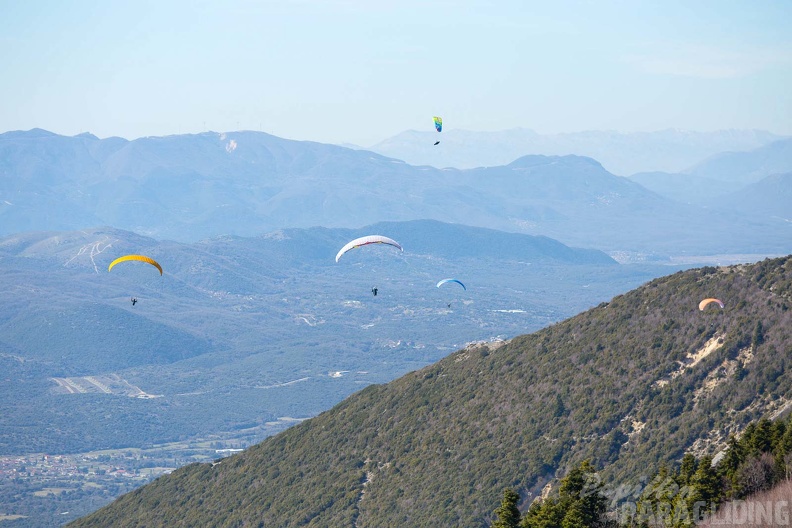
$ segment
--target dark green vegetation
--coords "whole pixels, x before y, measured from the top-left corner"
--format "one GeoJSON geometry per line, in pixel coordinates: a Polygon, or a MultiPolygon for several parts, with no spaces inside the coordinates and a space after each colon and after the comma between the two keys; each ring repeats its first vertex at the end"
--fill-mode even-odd
{"type": "Polygon", "coordinates": [[[707,454],[699,458],[690,453],[685,454],[679,463],[672,466],[663,463],[646,485],[626,490],[605,484],[587,459],[561,479],[554,492],[541,500],[535,500],[523,515],[519,510],[520,496],[512,488],[504,490],[501,504],[494,512],[493,528],[559,528],[601,526],[645,528],[652,526],[682,528],[698,524],[712,512],[722,518],[724,513],[719,510],[725,501],[748,499],[789,480],[792,470],[792,418],[773,421],[764,418],[747,424],[739,439],[730,436],[725,449],[713,457],[707,454]]]}
{"type": "Polygon", "coordinates": [[[385,385],[369,386],[331,409],[212,467],[208,464],[189,465],[123,497],[72,526],[421,526],[487,527],[503,488],[513,488],[529,500],[560,472],[589,458],[606,482],[637,483],[650,478],[663,463],[671,464],[689,450],[704,455],[724,446],[728,438],[751,421],[784,408],[792,399],[792,373],[788,369],[792,346],[792,257],[749,265],[684,271],[659,279],[561,323],[505,343],[469,347],[385,385]],[[714,295],[726,302],[726,309],[697,310],[698,300],[714,295]]]}
{"type": "Polygon", "coordinates": [[[634,526],[645,527],[653,520],[659,520],[669,527],[689,526],[691,521],[701,521],[704,515],[728,500],[741,500],[772,488],[792,476],[792,419],[771,421],[767,418],[748,424],[739,440],[731,436],[725,450],[718,454],[715,466],[711,456],[704,456],[699,459],[687,453],[675,468],[663,465],[643,492],[631,519],[634,526]],[[696,503],[703,507],[698,508],[700,515],[696,515],[696,503]]]}
{"type": "Polygon", "coordinates": [[[523,516],[517,507],[521,496],[509,488],[505,489],[501,506],[494,511],[496,519],[492,524],[492,528],[566,528],[617,527],[616,522],[607,519],[608,498],[603,491],[603,485],[590,461],[585,460],[578,466],[571,469],[568,474],[561,479],[556,493],[541,500],[534,501],[523,516]]]}
{"type": "MultiPolygon", "coordinates": [[[[748,254],[784,254],[789,251],[790,223],[752,211],[712,210],[666,199],[627,179],[608,172],[594,159],[576,156],[524,156],[502,165],[461,170],[412,165],[372,153],[310,142],[292,141],[257,132],[212,133],[142,138],[130,142],[120,138],[99,139],[90,135],[66,137],[40,130],[0,134],[0,235],[33,230],[72,230],[107,225],[159,238],[194,241],[217,235],[253,236],[284,227],[357,227],[378,222],[429,219],[528,234],[550,236],[566,244],[615,251],[669,255],[748,254]]],[[[788,150],[782,150],[777,157],[788,161],[788,150]]]]}

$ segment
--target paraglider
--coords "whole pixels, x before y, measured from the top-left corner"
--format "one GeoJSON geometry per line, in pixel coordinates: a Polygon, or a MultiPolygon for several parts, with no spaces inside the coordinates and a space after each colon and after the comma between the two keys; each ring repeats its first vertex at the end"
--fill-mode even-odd
{"type": "MultiPolygon", "coordinates": [[[[442,130],[442,118],[437,116],[433,116],[434,126],[439,134],[442,130]]],[[[440,142],[438,139],[434,144],[435,146],[439,144],[440,142]]]]}
{"type": "Polygon", "coordinates": [[[448,278],[442,280],[437,283],[436,287],[439,288],[445,284],[452,283],[450,282],[456,283],[463,287],[464,290],[467,290],[465,286],[462,282],[457,279],[452,278],[448,278]]]}
{"type": "Polygon", "coordinates": [[[720,307],[722,310],[724,307],[724,303],[718,299],[714,298],[706,298],[699,303],[699,310],[702,311],[711,303],[717,303],[720,307]]]}
{"type": "MultiPolygon", "coordinates": [[[[462,282],[457,279],[453,278],[446,278],[448,279],[443,279],[439,281],[436,285],[437,289],[446,284],[452,283],[455,283],[459,285],[465,290],[467,290],[465,286],[462,282]]],[[[450,310],[451,307],[451,302],[447,303],[447,306],[450,310]]]]}
{"type": "MultiPolygon", "coordinates": [[[[350,250],[360,247],[372,244],[382,244],[391,246],[396,248],[403,252],[403,248],[399,243],[392,239],[381,235],[367,235],[369,236],[360,237],[349,242],[342,247],[337,254],[335,259],[337,263],[341,257],[350,250]]],[[[376,297],[378,293],[378,289],[376,286],[371,288],[372,294],[376,297]]]]}
{"type": "Polygon", "coordinates": [[[108,271],[112,270],[112,269],[116,264],[127,261],[139,261],[150,264],[157,268],[162,276],[163,270],[159,263],[149,257],[142,255],[126,255],[116,259],[110,263],[108,267],[108,271]]]}
{"type": "Polygon", "coordinates": [[[370,235],[355,239],[343,246],[336,256],[335,260],[338,262],[342,255],[353,249],[367,245],[374,244],[383,244],[392,246],[403,252],[402,246],[394,240],[380,235],[370,235]]]}
{"type": "MultiPolygon", "coordinates": [[[[162,277],[163,272],[162,268],[159,263],[149,257],[142,255],[126,255],[116,259],[109,264],[108,268],[108,272],[112,270],[115,265],[122,262],[131,261],[139,261],[154,266],[159,272],[162,277]]],[[[133,308],[138,301],[138,299],[134,296],[130,298],[133,308]]]]}

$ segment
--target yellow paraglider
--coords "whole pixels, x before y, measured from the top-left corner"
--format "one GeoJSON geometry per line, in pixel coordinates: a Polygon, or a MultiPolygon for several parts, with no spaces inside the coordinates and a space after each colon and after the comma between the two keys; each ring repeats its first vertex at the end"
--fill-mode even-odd
{"type": "Polygon", "coordinates": [[[718,304],[722,310],[724,307],[724,303],[718,299],[712,298],[706,298],[699,303],[699,310],[702,311],[706,308],[706,306],[713,302],[718,304]]]}
{"type": "Polygon", "coordinates": [[[121,262],[130,261],[139,261],[147,263],[152,265],[156,267],[159,271],[161,276],[163,274],[163,270],[159,263],[149,257],[142,255],[126,255],[116,259],[109,264],[108,271],[109,271],[117,264],[121,262]]]}

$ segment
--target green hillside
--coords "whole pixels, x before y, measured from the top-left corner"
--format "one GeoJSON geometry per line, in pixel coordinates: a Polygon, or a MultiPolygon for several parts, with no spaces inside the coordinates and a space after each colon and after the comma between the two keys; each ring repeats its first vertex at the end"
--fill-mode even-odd
{"type": "Polygon", "coordinates": [[[566,321],[501,344],[470,347],[388,384],[370,386],[324,413],[217,464],[192,464],[126,495],[110,505],[68,526],[329,526],[384,527],[488,526],[503,489],[510,486],[529,499],[560,471],[589,457],[606,479],[628,482],[651,476],[661,462],[677,460],[687,451],[712,454],[724,445],[729,435],[750,421],[782,410],[792,398],[792,373],[787,371],[792,345],[792,256],[749,265],[686,271],[658,279],[566,321]],[[705,297],[719,297],[727,307],[698,311],[698,302],[705,297]]]}

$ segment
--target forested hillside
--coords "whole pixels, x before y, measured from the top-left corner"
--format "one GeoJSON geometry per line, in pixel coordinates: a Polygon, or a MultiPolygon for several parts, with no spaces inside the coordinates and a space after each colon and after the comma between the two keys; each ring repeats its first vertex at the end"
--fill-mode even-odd
{"type": "Polygon", "coordinates": [[[505,488],[500,506],[494,510],[495,518],[491,528],[561,528],[597,526],[601,528],[647,528],[652,527],[683,528],[695,525],[711,526],[718,525],[777,526],[788,525],[792,467],[792,417],[773,420],[763,418],[747,425],[740,437],[730,436],[726,449],[714,456],[706,455],[699,458],[688,452],[677,464],[661,463],[659,469],[650,479],[637,486],[625,486],[616,481],[604,482],[588,459],[572,469],[560,480],[549,485],[542,497],[534,500],[523,513],[518,506],[522,497],[512,489],[505,488]]]}
{"type": "Polygon", "coordinates": [[[587,458],[606,478],[625,483],[650,478],[662,463],[675,461],[688,451],[705,456],[725,447],[728,437],[753,420],[783,410],[792,398],[792,374],[787,370],[792,343],[792,256],[749,265],[691,270],[658,279],[566,321],[498,345],[470,347],[390,383],[368,387],[324,413],[217,464],[191,464],[128,495],[70,526],[454,526],[479,527],[488,525],[503,488],[511,487],[530,500],[554,477],[587,458]],[[700,312],[698,302],[707,296],[722,299],[724,310],[712,304],[700,312]]]}

